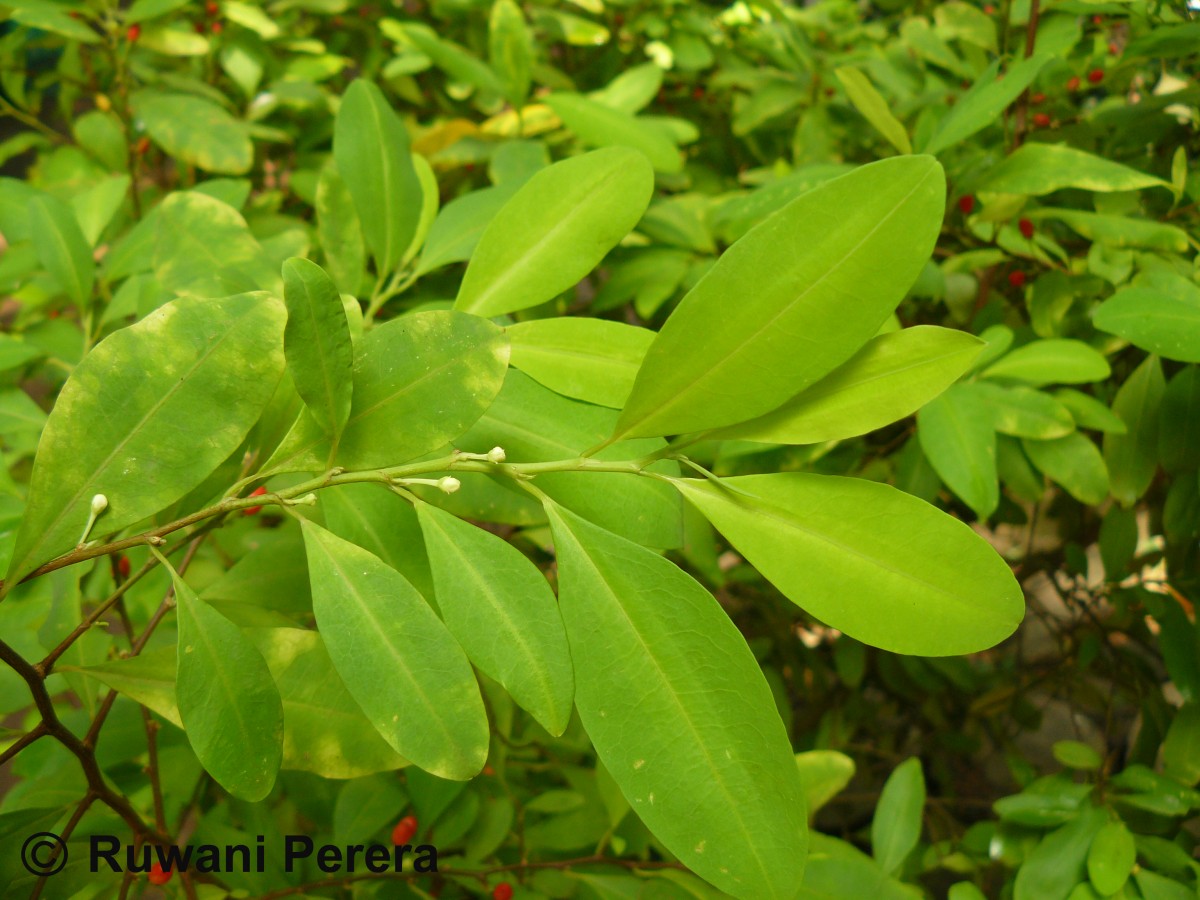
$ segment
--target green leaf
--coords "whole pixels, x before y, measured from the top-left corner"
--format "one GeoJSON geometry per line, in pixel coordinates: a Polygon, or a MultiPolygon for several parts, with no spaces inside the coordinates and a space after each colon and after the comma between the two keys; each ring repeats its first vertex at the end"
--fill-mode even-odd
{"type": "Polygon", "coordinates": [[[831,750],[812,750],[795,754],[796,763],[805,790],[806,804],[810,821],[817,811],[847,786],[855,774],[856,767],[852,758],[842,753],[831,750]]]}
{"type": "Polygon", "coordinates": [[[970,390],[992,412],[994,427],[999,433],[1013,436],[1046,440],[1070,434],[1075,428],[1075,423],[1068,409],[1050,395],[1033,389],[1019,386],[1006,387],[986,382],[970,384],[970,390]]]}
{"type": "Polygon", "coordinates": [[[624,405],[646,351],[654,339],[654,332],[620,322],[582,317],[560,317],[519,322],[506,329],[512,347],[511,365],[560,394],[603,406],[619,409],[624,405]]]}
{"type": "Polygon", "coordinates": [[[1080,210],[1043,207],[1026,211],[1027,217],[1036,222],[1046,219],[1054,219],[1062,222],[1084,237],[1111,247],[1121,248],[1134,247],[1185,253],[1189,246],[1188,234],[1184,230],[1164,223],[1115,215],[1100,214],[1080,210]]]}
{"type": "Polygon", "coordinates": [[[1173,474],[1179,474],[1200,468],[1200,366],[1187,366],[1177,373],[1166,386],[1160,406],[1158,454],[1164,469],[1173,474]]]}
{"type": "Polygon", "coordinates": [[[992,412],[979,399],[969,383],[953,386],[919,411],[917,435],[923,452],[941,480],[982,519],[988,518],[1000,503],[996,457],[996,435],[992,412]]]}
{"type": "Polygon", "coordinates": [[[270,793],[281,765],[284,724],[282,701],[265,660],[251,641],[234,625],[197,597],[189,586],[172,570],[177,605],[178,643],[176,694],[180,718],[194,752],[207,772],[228,792],[241,799],[256,803],[270,793]]]}
{"type": "Polygon", "coordinates": [[[1195,363],[1200,361],[1200,288],[1180,277],[1153,287],[1130,287],[1119,291],[1099,305],[1092,314],[1095,328],[1120,336],[1136,346],[1169,359],[1195,363]]]}
{"type": "Polygon", "coordinates": [[[225,174],[243,174],[251,169],[254,158],[254,149],[247,126],[233,117],[223,108],[212,101],[193,94],[155,90],[142,90],[133,94],[130,101],[135,114],[144,125],[151,139],[170,156],[206,171],[225,174]]]}
{"type": "Polygon", "coordinates": [[[252,236],[244,219],[238,211],[220,200],[197,191],[171,193],[152,213],[155,219],[148,236],[152,242],[154,274],[161,287],[171,293],[203,297],[219,296],[258,289],[277,291],[280,279],[278,271],[268,262],[260,245],[252,236]]]}
{"type": "Polygon", "coordinates": [[[325,778],[347,779],[400,768],[409,764],[389,746],[362,713],[335,670],[321,636],[313,631],[294,628],[257,629],[252,635],[264,657],[280,693],[284,710],[283,769],[312,772],[325,778]]]}
{"type": "Polygon", "coordinates": [[[1191,702],[1184,705],[1176,714],[1168,730],[1162,746],[1163,760],[1166,774],[1193,788],[1200,782],[1200,704],[1191,702]]]}
{"type": "Polygon", "coordinates": [[[1097,770],[1101,767],[1103,760],[1099,753],[1089,745],[1078,741],[1068,740],[1056,741],[1051,748],[1056,760],[1069,768],[1086,771],[1097,770]]]}
{"type": "Polygon", "coordinates": [[[324,258],[325,267],[342,293],[356,295],[362,283],[365,266],[365,252],[361,227],[352,197],[333,162],[322,168],[317,184],[314,205],[318,239],[324,258]]]}
{"type": "Polygon", "coordinates": [[[85,308],[91,296],[94,281],[95,267],[91,249],[70,206],[54,197],[40,194],[31,199],[28,208],[31,234],[39,261],[58,283],[64,292],[81,310],[85,308]]]}
{"type": "Polygon", "coordinates": [[[337,168],[354,202],[365,239],[375,261],[376,272],[381,277],[390,274],[400,262],[416,231],[422,209],[422,189],[412,162],[406,129],[377,86],[357,78],[342,97],[335,121],[333,147],[337,168]]]}
{"type": "MultiPolygon", "coordinates": [[[[492,402],[503,382],[509,350],[503,331],[486,320],[456,312],[441,310],[404,315],[374,328],[355,345],[352,406],[335,460],[345,468],[362,469],[398,464],[432,451],[465,432],[492,402]]],[[[266,466],[267,471],[323,471],[330,454],[330,438],[305,410],[266,466]]]]}
{"type": "Polygon", "coordinates": [[[396,569],[428,599],[434,598],[433,582],[422,534],[413,505],[381,484],[340,484],[336,490],[326,492],[321,498],[326,528],[334,534],[365,549],[396,569]]]}
{"type": "Polygon", "coordinates": [[[1078,427],[1119,434],[1126,433],[1126,424],[1104,404],[1092,396],[1074,389],[1062,388],[1054,391],[1053,397],[1067,408],[1078,427]]]}
{"type": "Polygon", "coordinates": [[[1047,835],[1029,852],[1017,873],[1013,894],[1014,900],[1066,900],[1072,889],[1087,877],[1086,861],[1093,838],[1106,822],[1108,815],[1107,810],[1087,804],[1076,818],[1047,835]]]}
{"type": "Polygon", "coordinates": [[[96,665],[80,667],[56,666],[55,671],[62,672],[71,671],[95,679],[153,711],[178,727],[183,728],[176,700],[177,653],[173,646],[143,652],[137,656],[113,660],[96,665]]]}
{"type": "Polygon", "coordinates": [[[493,70],[485,63],[455,43],[440,39],[432,29],[423,24],[405,23],[403,32],[406,38],[456,82],[473,86],[484,94],[503,95],[505,85],[493,70]]]}
{"type": "Polygon", "coordinates": [[[1109,489],[1109,477],[1107,467],[1100,451],[1091,440],[1078,431],[1056,439],[1046,440],[1022,440],[1022,447],[1034,465],[1044,474],[1067,490],[1070,494],[1082,503],[1090,505],[1098,505],[1107,497],[1109,489]]]}
{"type": "Polygon", "coordinates": [[[371,723],[392,748],[421,768],[444,779],[467,780],[480,772],[488,755],[489,732],[487,717],[472,669],[463,651],[416,589],[398,572],[373,555],[306,520],[303,525],[317,624],[333,664],[348,690],[371,723]]]}
{"type": "Polygon", "coordinates": [[[649,349],[615,433],[617,437],[666,435],[700,431],[746,421],[776,408],[844,362],[878,331],[922,269],[934,245],[944,212],[945,176],[935,160],[923,157],[898,157],[864,166],[801,195],[736,241],[680,303],[649,349]]]}
{"type": "Polygon", "coordinates": [[[555,737],[566,729],[573,708],[574,688],[570,654],[557,603],[545,577],[521,552],[503,539],[423,502],[416,506],[432,568],[438,606],[444,622],[478,668],[504,686],[518,704],[529,711],[555,737]]]}
{"type": "Polygon", "coordinates": [[[985,345],[969,333],[933,326],[918,326],[874,337],[846,362],[773,412],[753,420],[721,429],[712,435],[715,439],[734,439],[789,444],[805,444],[844,439],[866,433],[906,417],[937,396],[967,371],[985,345]]]}
{"type": "Polygon", "coordinates": [[[922,828],[922,816],[926,793],[924,778],[920,760],[914,757],[900,764],[891,774],[882,789],[872,822],[871,835],[873,855],[886,874],[896,874],[919,841],[922,828]]]}
{"type": "Polygon", "coordinates": [[[1108,362],[1101,353],[1081,341],[1070,339],[1047,339],[1033,341],[1007,353],[983,372],[983,377],[1010,379],[1024,382],[1033,386],[1092,382],[1106,379],[1111,372],[1108,362]]]}
{"type": "Polygon", "coordinates": [[[491,220],[471,258],[454,307],[482,316],[494,316],[541,304],[574,285],[600,262],[610,249],[630,232],[648,205],[653,188],[653,176],[644,159],[634,151],[623,148],[610,148],[563,160],[534,174],[491,220]]]}
{"type": "Polygon", "coordinates": [[[1025,612],[1023,595],[1008,566],[969,526],[912,496],[883,484],[852,478],[795,473],[724,477],[719,484],[704,480],[681,480],[674,483],[749,562],[786,596],[820,620],[865,643],[900,653],[941,656],[974,652],[993,646],[1013,632],[1025,612]]]}
{"type": "Polygon", "coordinates": [[[1157,456],[1159,407],[1165,388],[1165,384],[1160,362],[1156,356],[1151,355],[1144,360],[1119,389],[1111,409],[1127,425],[1127,434],[1105,434],[1103,442],[1103,456],[1109,472],[1111,494],[1124,506],[1132,505],[1149,487],[1157,467],[1157,456]]]}
{"type": "Polygon", "coordinates": [[[422,275],[447,265],[470,259],[484,232],[493,219],[513,195],[519,184],[506,182],[502,185],[476,190],[454,199],[441,208],[431,227],[416,266],[416,274],[422,275]]]}
{"type": "Polygon", "coordinates": [[[49,0],[21,0],[5,5],[11,8],[10,13],[12,20],[32,29],[39,29],[61,35],[75,41],[88,44],[100,42],[101,36],[86,23],[70,16],[71,7],[49,0]]]}
{"type": "Polygon", "coordinates": [[[320,267],[306,259],[293,257],[283,264],[284,296],[289,315],[284,334],[284,351],[293,384],[303,400],[309,413],[336,447],[351,410],[353,354],[349,326],[339,293],[334,283],[320,267]]]}
{"type": "Polygon", "coordinates": [[[977,186],[977,190],[998,193],[1030,195],[1042,195],[1068,188],[1074,188],[1097,192],[1131,191],[1149,187],[1171,188],[1168,182],[1104,158],[1066,145],[1031,142],[1023,145],[991,169],[977,186]]]}
{"type": "Polygon", "coordinates": [[[285,313],[281,302],[260,293],[215,300],[180,300],[166,304],[144,320],[112,334],[93,349],[75,369],[60,394],[43,433],[31,479],[29,506],[18,535],[7,577],[12,584],[50,558],[75,547],[87,521],[93,496],[104,493],[109,504],[96,525],[97,534],[117,532],[168,506],[199,485],[241,443],[267,403],[283,371],[282,334],[285,313]]]}
{"type": "Polygon", "coordinates": [[[682,172],[683,162],[678,147],[668,136],[649,122],[580,94],[560,92],[545,96],[544,101],[562,121],[565,127],[577,136],[585,146],[601,148],[618,147],[630,148],[645,156],[655,171],[670,174],[682,172]]]}
{"type": "Polygon", "coordinates": [[[724,891],[740,898],[793,898],[800,884],[806,855],[804,793],[791,749],[764,677],[740,634],[712,595],[669,561],[553,505],[548,506],[559,566],[561,608],[575,668],[577,709],[600,759],[651,832],[688,867],[724,891]]]}
{"type": "Polygon", "coordinates": [[[902,154],[912,154],[912,146],[905,128],[893,114],[886,100],[877,90],[865,74],[858,70],[850,67],[840,67],[834,72],[852,104],[883,137],[902,154]]]}
{"type": "Polygon", "coordinates": [[[1053,54],[1036,52],[1034,55],[1013,64],[999,78],[999,61],[995,62],[982,73],[968,92],[962,96],[941,122],[931,139],[922,149],[923,153],[937,154],[956,145],[988,126],[1000,120],[1004,111],[1027,89],[1043,66],[1052,58],[1053,54]]]}
{"type": "Polygon", "coordinates": [[[530,34],[519,6],[512,0],[496,0],[492,7],[489,22],[489,57],[492,68],[498,75],[504,86],[504,96],[515,108],[523,106],[528,96],[531,81],[532,47],[530,34]]]}
{"type": "Polygon", "coordinates": [[[1099,894],[1106,897],[1120,892],[1133,870],[1136,860],[1136,846],[1132,835],[1127,827],[1121,821],[1109,821],[1093,837],[1086,862],[1089,881],[1099,894]]]}

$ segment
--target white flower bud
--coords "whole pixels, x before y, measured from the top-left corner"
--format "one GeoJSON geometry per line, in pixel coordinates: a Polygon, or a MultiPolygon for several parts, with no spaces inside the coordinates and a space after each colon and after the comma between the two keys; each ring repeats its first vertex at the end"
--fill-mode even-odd
{"type": "Polygon", "coordinates": [[[461,482],[456,478],[452,476],[445,476],[437,481],[437,487],[445,493],[450,494],[457,492],[461,486],[461,482]]]}
{"type": "Polygon", "coordinates": [[[108,501],[106,495],[102,494],[95,494],[91,501],[91,513],[92,517],[98,516],[105,511],[108,505],[108,501]]]}
{"type": "Polygon", "coordinates": [[[487,454],[487,459],[488,461],[496,464],[504,462],[506,458],[505,450],[499,446],[495,446],[487,454]]]}

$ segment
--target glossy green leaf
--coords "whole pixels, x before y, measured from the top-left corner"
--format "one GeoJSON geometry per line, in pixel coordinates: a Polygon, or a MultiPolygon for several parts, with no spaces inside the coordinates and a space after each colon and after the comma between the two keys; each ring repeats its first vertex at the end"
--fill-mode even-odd
{"type": "Polygon", "coordinates": [[[225,174],[242,174],[250,171],[254,158],[254,149],[247,126],[233,117],[221,106],[208,99],[193,94],[155,90],[143,90],[135,93],[130,99],[134,112],[154,142],[172,157],[206,171],[225,174]]]}
{"type": "Polygon", "coordinates": [[[32,198],[28,207],[31,235],[40,262],[61,287],[64,293],[81,309],[86,306],[91,296],[94,281],[95,269],[91,248],[70,205],[48,195],[39,195],[32,198]]]}
{"type": "Polygon", "coordinates": [[[842,753],[831,750],[812,750],[795,754],[796,763],[805,790],[806,806],[810,820],[817,811],[847,786],[855,774],[856,767],[852,758],[842,753]]]}
{"type": "Polygon", "coordinates": [[[79,667],[56,666],[55,671],[71,671],[95,679],[144,706],[179,727],[183,727],[177,704],[175,687],[177,666],[177,656],[174,646],[141,652],[138,656],[113,660],[95,665],[79,667]]]}
{"type": "Polygon", "coordinates": [[[1096,213],[1074,209],[1042,207],[1026,211],[1026,216],[1036,223],[1046,218],[1060,221],[1084,237],[1117,248],[1133,247],[1185,253],[1189,245],[1187,231],[1166,223],[1123,216],[1096,213]]]}
{"type": "Polygon", "coordinates": [[[992,412],[979,400],[969,383],[953,386],[918,412],[918,437],[922,451],[942,481],[982,519],[989,517],[996,509],[999,499],[995,443],[996,437],[992,412]]]}
{"type": "Polygon", "coordinates": [[[864,166],[803,194],[751,230],[722,255],[668,319],[647,354],[616,430],[617,437],[666,435],[700,431],[745,421],[773,410],[847,360],[873,336],[904,295],[930,255],[943,217],[945,185],[942,169],[931,157],[894,158],[864,166]]]}
{"type": "Polygon", "coordinates": [[[208,773],[228,792],[241,799],[257,803],[271,792],[282,761],[284,714],[279,692],[263,657],[242,631],[197,597],[190,587],[172,571],[177,606],[178,644],[176,694],[180,718],[194,752],[208,773]]]}
{"type": "Polygon", "coordinates": [[[1033,438],[1043,440],[1060,437],[1071,433],[1075,427],[1075,422],[1067,408],[1050,395],[1034,389],[1020,386],[1007,387],[987,382],[979,382],[970,385],[971,392],[983,402],[992,413],[994,426],[999,433],[1019,437],[1033,438]]]}
{"type": "Polygon", "coordinates": [[[1168,284],[1157,287],[1129,287],[1119,291],[1099,305],[1094,311],[1093,322],[1098,329],[1117,335],[1143,349],[1167,358],[1187,362],[1200,362],[1200,288],[1182,278],[1172,278],[1168,284]]]}
{"type": "Polygon", "coordinates": [[[1173,474],[1182,473],[1200,468],[1200,366],[1187,366],[1173,376],[1164,391],[1160,407],[1158,453],[1164,469],[1173,474]]]}
{"type": "Polygon", "coordinates": [[[918,843],[922,828],[922,819],[926,793],[925,782],[920,760],[914,757],[906,760],[893,771],[885,783],[876,806],[871,829],[871,842],[874,857],[886,874],[895,874],[918,843]]]}
{"type": "Polygon", "coordinates": [[[313,631],[294,628],[257,629],[253,637],[267,664],[281,696],[284,716],[283,769],[312,772],[325,778],[346,779],[401,768],[409,763],[389,746],[359,709],[335,669],[320,635],[313,631]]]}
{"type": "Polygon", "coordinates": [[[553,390],[566,396],[617,409],[624,405],[642,360],[655,335],[650,330],[612,321],[579,317],[561,317],[520,322],[506,328],[511,345],[511,365],[553,390]]]}
{"type": "Polygon", "coordinates": [[[514,194],[518,185],[507,182],[501,185],[476,190],[454,199],[441,208],[430,229],[416,266],[416,274],[422,275],[447,265],[470,259],[484,232],[492,220],[514,194]]]}
{"type": "Polygon", "coordinates": [[[261,289],[277,291],[280,281],[278,269],[271,265],[240,213],[226,203],[198,191],[171,193],[154,212],[155,220],[150,234],[155,278],[165,291],[181,295],[207,297],[261,289]]]}
{"type": "Polygon", "coordinates": [[[546,579],[527,557],[505,540],[423,502],[417,508],[433,574],[438,607],[446,626],[466,651],[473,664],[490,677],[502,683],[518,704],[529,711],[553,735],[560,735],[566,728],[573,708],[574,688],[570,654],[557,603],[546,579]]]}
{"type": "Polygon", "coordinates": [[[1126,424],[1103,403],[1092,396],[1071,388],[1062,388],[1054,391],[1053,395],[1061,404],[1067,408],[1078,427],[1119,434],[1126,433],[1126,424]]]}
{"type": "Polygon", "coordinates": [[[1158,464],[1157,454],[1158,444],[1157,426],[1160,405],[1165,386],[1161,365],[1157,357],[1152,355],[1146,358],[1121,386],[1112,405],[1112,411],[1127,424],[1127,434],[1105,434],[1103,442],[1103,456],[1109,471],[1112,495],[1123,505],[1130,506],[1149,488],[1158,464]]]}
{"type": "Polygon", "coordinates": [[[1097,192],[1131,191],[1149,187],[1170,187],[1166,181],[1104,158],[1063,144],[1031,142],[1024,144],[988,171],[977,187],[981,191],[1039,196],[1068,188],[1074,188],[1097,192]]]}
{"type": "Polygon", "coordinates": [[[487,757],[489,727],[479,689],[467,657],[424,599],[400,573],[366,551],[305,520],[303,524],[317,625],[335,669],[366,717],[392,748],[425,770],[442,778],[465,781],[479,773],[487,757]]]}
{"type": "Polygon", "coordinates": [[[282,303],[264,294],[245,294],[218,300],[179,300],[165,305],[141,322],[111,334],[85,357],[62,390],[43,432],[32,474],[29,506],[16,541],[7,579],[15,581],[48,559],[73,548],[80,539],[94,495],[104,493],[109,504],[94,528],[97,535],[121,530],[169,505],[197,486],[241,443],[268,401],[283,371],[282,334],[285,316],[282,303]]]}
{"type": "Polygon", "coordinates": [[[365,549],[396,569],[428,599],[434,599],[433,581],[422,535],[415,511],[409,501],[396,495],[382,484],[341,484],[335,491],[327,491],[321,498],[326,528],[334,534],[365,549]]]}
{"type": "Polygon", "coordinates": [[[331,163],[322,169],[317,183],[314,206],[318,238],[326,268],[342,293],[357,294],[362,283],[365,266],[365,252],[362,231],[352,197],[335,165],[331,163]]]}
{"type": "Polygon", "coordinates": [[[654,186],[651,170],[639,153],[625,148],[610,148],[567,159],[535,173],[490,221],[472,256],[456,299],[455,308],[483,316],[494,316],[543,303],[572,286],[592,270],[615,244],[627,235],[645,210],[654,186]]]}
{"type": "Polygon", "coordinates": [[[1080,502],[1091,505],[1099,505],[1107,497],[1109,489],[1109,475],[1103,456],[1092,440],[1080,433],[1076,432],[1055,439],[1047,440],[1022,440],[1022,447],[1034,465],[1049,478],[1059,484],[1080,502]]]}
{"type": "Polygon", "coordinates": [[[962,97],[942,120],[930,140],[921,148],[924,153],[937,154],[956,145],[1000,119],[1005,110],[1026,90],[1053,54],[1042,52],[1014,63],[999,77],[999,61],[994,63],[981,73],[969,91],[962,97]]]}
{"type": "Polygon", "coordinates": [[[994,645],[1012,633],[1024,613],[1024,597],[1008,566],[969,526],[918,499],[886,485],[853,478],[797,473],[783,473],[722,478],[720,484],[701,479],[675,482],[686,498],[697,506],[739,552],[788,598],[827,624],[867,644],[900,653],[941,656],[975,652],[994,645]]]}
{"type": "Polygon", "coordinates": [[[520,8],[513,0],[494,0],[489,21],[489,58],[492,68],[498,75],[504,86],[504,96],[515,107],[522,106],[528,96],[531,80],[532,50],[531,37],[520,8]]]}
{"type": "Polygon", "coordinates": [[[1076,885],[1087,878],[1086,860],[1094,837],[1104,825],[1109,814],[1102,808],[1087,803],[1075,818],[1043,838],[1026,857],[1017,873],[1013,894],[1014,900],[1065,900],[1076,885]]]}
{"type": "Polygon", "coordinates": [[[793,898],[801,882],[806,854],[804,792],[789,743],[763,675],[740,634],[712,595],[668,560],[604,530],[555,505],[548,506],[559,565],[560,602],[575,669],[578,712],[600,758],[636,812],[655,836],[690,869],[738,898],[793,898]]]}
{"type": "Polygon", "coordinates": [[[408,136],[404,126],[377,86],[359,78],[351,84],[342,97],[335,122],[333,148],[339,174],[353,199],[367,244],[375,261],[376,272],[381,276],[390,274],[399,263],[417,228],[422,208],[422,191],[410,154],[408,136]]]}
{"type": "Polygon", "coordinates": [[[986,369],[982,375],[987,378],[999,378],[1016,380],[1032,385],[1084,383],[1103,380],[1109,376],[1111,370],[1103,355],[1083,342],[1071,339],[1046,339],[1033,341],[1008,353],[986,369]]]}
{"type": "MultiPolygon", "coordinates": [[[[402,316],[372,329],[356,344],[351,409],[335,460],[344,467],[358,469],[400,464],[435,449],[466,431],[488,407],[503,382],[509,350],[503,331],[486,320],[452,311],[429,311],[402,316]]],[[[330,454],[330,439],[306,410],[265,466],[270,471],[323,471],[330,454]]]]}
{"type": "Polygon", "coordinates": [[[559,92],[548,96],[543,100],[561,119],[565,127],[576,135],[585,146],[602,148],[615,147],[631,148],[645,157],[657,172],[676,173],[681,172],[683,163],[678,147],[661,131],[648,122],[632,115],[579,94],[559,92]]]}
{"type": "Polygon", "coordinates": [[[632,115],[637,113],[654,100],[663,83],[663,69],[651,61],[624,69],[604,87],[591,93],[590,98],[613,108],[632,115]]]}
{"type": "Polygon", "coordinates": [[[304,258],[291,258],[283,265],[284,299],[289,314],[284,334],[284,351],[292,381],[311,416],[336,446],[351,410],[353,352],[348,322],[337,287],[320,267],[304,258]]]}
{"type": "Polygon", "coordinates": [[[907,416],[938,395],[965,373],[985,345],[969,333],[933,326],[918,326],[874,337],[842,365],[773,412],[753,420],[721,429],[712,436],[717,439],[735,439],[788,444],[807,444],[853,437],[882,427],[907,416]]]}
{"type": "Polygon", "coordinates": [[[835,70],[835,75],[845,91],[850,102],[885,139],[902,154],[912,154],[912,146],[906,130],[892,112],[887,101],[878,91],[865,74],[857,69],[849,67],[842,67],[835,70]]]}
{"type": "Polygon", "coordinates": [[[205,586],[200,595],[202,599],[235,624],[245,627],[304,627],[312,622],[311,597],[306,570],[303,544],[297,533],[290,531],[278,535],[276,540],[260,544],[243,556],[217,580],[205,586]]]}

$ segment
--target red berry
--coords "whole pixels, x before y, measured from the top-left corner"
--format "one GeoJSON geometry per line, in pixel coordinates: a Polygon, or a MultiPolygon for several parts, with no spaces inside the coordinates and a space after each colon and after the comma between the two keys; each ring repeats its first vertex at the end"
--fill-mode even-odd
{"type": "Polygon", "coordinates": [[[130,560],[124,554],[118,557],[116,565],[118,572],[122,578],[128,578],[130,574],[131,568],[130,560]]]}
{"type": "MultiPolygon", "coordinates": [[[[249,516],[254,515],[260,512],[263,506],[252,506],[244,509],[242,514],[249,516]]],[[[260,486],[248,495],[252,497],[261,496],[267,493],[267,490],[265,486],[260,486]]]]}
{"type": "Polygon", "coordinates": [[[173,872],[170,870],[164,870],[159,862],[154,862],[151,867],[148,877],[149,881],[155,885],[164,885],[172,878],[173,872]]]}
{"type": "Polygon", "coordinates": [[[206,13],[210,16],[216,16],[219,11],[219,5],[213,0],[209,0],[205,6],[206,13]]]}
{"type": "Polygon", "coordinates": [[[48,312],[48,317],[52,319],[58,319],[61,315],[61,311],[55,309],[48,312]]]}
{"type": "Polygon", "coordinates": [[[1089,82],[1096,84],[1100,82],[1104,79],[1104,71],[1098,68],[1090,71],[1087,76],[1089,82]]]}
{"type": "Polygon", "coordinates": [[[703,99],[705,95],[705,90],[701,87],[698,86],[693,89],[692,95],[694,100],[699,100],[703,99]]]}
{"type": "Polygon", "coordinates": [[[493,900],[510,900],[513,896],[513,887],[507,882],[500,882],[494,889],[492,893],[493,900]]]}
{"type": "Polygon", "coordinates": [[[1109,42],[1108,46],[1108,50],[1109,54],[1115,56],[1120,54],[1120,48],[1116,42],[1109,42]]]}
{"type": "Polygon", "coordinates": [[[835,88],[829,87],[824,88],[824,93],[826,97],[831,97],[835,96],[836,92],[835,88]]]}
{"type": "Polygon", "coordinates": [[[494,776],[495,772],[494,768],[490,765],[485,765],[481,773],[485,776],[494,776]]]}
{"type": "Polygon", "coordinates": [[[1081,81],[1078,76],[1073,76],[1067,81],[1066,87],[1069,92],[1077,91],[1080,87],[1081,81]]]}
{"type": "Polygon", "coordinates": [[[1018,226],[1021,233],[1026,240],[1031,240],[1035,232],[1035,227],[1033,222],[1027,218],[1023,218],[1019,220],[1018,226]]]}
{"type": "Polygon", "coordinates": [[[139,24],[133,24],[128,28],[126,36],[128,41],[132,43],[137,41],[141,32],[141,28],[139,24]]]}
{"type": "Polygon", "coordinates": [[[196,22],[193,27],[195,32],[202,35],[206,32],[206,28],[203,22],[196,22]]]}
{"type": "Polygon", "coordinates": [[[402,846],[408,844],[418,831],[418,819],[414,816],[410,815],[402,818],[393,829],[391,837],[393,845],[398,846],[402,846]]]}
{"type": "Polygon", "coordinates": [[[990,16],[995,14],[996,10],[995,6],[991,4],[987,4],[982,8],[986,15],[990,16]]]}
{"type": "Polygon", "coordinates": [[[960,211],[965,215],[969,215],[973,210],[975,206],[975,197],[972,195],[965,195],[960,197],[958,203],[960,211]]]}
{"type": "Polygon", "coordinates": [[[142,135],[135,144],[135,152],[139,155],[144,155],[150,149],[150,142],[148,137],[142,135]]]}
{"type": "Polygon", "coordinates": [[[1095,25],[1102,25],[1104,20],[1102,15],[1097,14],[1092,17],[1092,23],[1095,25]]]}
{"type": "Polygon", "coordinates": [[[1032,118],[1034,125],[1039,128],[1047,128],[1051,123],[1051,118],[1048,114],[1041,112],[1037,112],[1032,118]]]}
{"type": "Polygon", "coordinates": [[[1031,95],[1031,102],[1035,105],[1040,105],[1046,101],[1046,94],[1039,92],[1031,95]]]}
{"type": "Polygon", "coordinates": [[[215,35],[220,34],[223,30],[223,23],[219,21],[215,21],[211,24],[210,29],[211,33],[215,35]]]}
{"type": "Polygon", "coordinates": [[[1018,270],[1009,273],[1008,278],[1010,285],[1015,288],[1021,288],[1024,286],[1026,279],[1025,273],[1018,270]]]}

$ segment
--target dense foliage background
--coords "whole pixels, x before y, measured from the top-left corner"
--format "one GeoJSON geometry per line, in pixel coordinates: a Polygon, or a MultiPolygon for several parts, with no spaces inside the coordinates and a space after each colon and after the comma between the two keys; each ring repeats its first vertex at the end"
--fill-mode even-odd
{"type": "MultiPolygon", "coordinates": [[[[592,316],[655,330],[731,244],[802,194],[880,158],[924,152],[943,165],[949,192],[937,245],[887,328],[942,325],[987,342],[956,384],[934,389],[847,437],[819,414],[689,446],[692,461],[721,476],[804,471],[889,483],[968,522],[1009,562],[1024,590],[1028,615],[1012,639],[972,656],[903,655],[869,646],[823,624],[787,599],[686,504],[683,544],[668,554],[715,594],[759,661],[798,760],[813,824],[802,897],[1196,898],[1200,879],[1200,636],[1193,607],[1200,593],[1200,21],[1183,5],[1154,2],[782,2],[460,0],[348,3],[344,0],[71,2],[8,0],[0,33],[0,324],[0,557],[14,553],[40,434],[67,378],[99,343],[181,295],[226,296],[297,256],[319,261],[345,299],[351,332],[451,303],[486,225],[536,172],[599,147],[632,147],[654,167],[654,196],[633,230],[582,280],[534,308],[503,307],[507,323],[592,316]],[[382,100],[400,116],[426,195],[409,243],[381,249],[334,147],[339,105],[382,100]]],[[[337,712],[327,705],[285,736],[283,772],[266,800],[235,799],[202,770],[174,705],[173,614],[159,630],[172,580],[143,541],[14,586],[0,608],[0,712],[4,712],[0,876],[8,895],[79,896],[474,896],[557,897],[717,897],[636,816],[577,721],[553,738],[490,679],[482,679],[493,734],[486,769],[471,781],[446,780],[397,762],[376,735],[342,735],[376,759],[354,765],[321,741],[337,712]],[[329,877],[316,870],[251,876],[99,879],[72,865],[43,885],[20,868],[16,850],[30,832],[128,833],[131,816],[179,842],[254,843],[254,835],[310,834],[325,843],[383,842],[404,815],[440,850],[444,874],[403,879],[329,877]]],[[[275,501],[258,511],[247,501],[163,547],[196,595],[244,629],[301,636],[313,609],[299,526],[275,501]]],[[[417,524],[361,485],[321,492],[325,525],[367,547],[377,531],[375,552],[431,597],[432,577],[417,524]]],[[[463,474],[464,490],[439,502],[506,539],[554,577],[550,530],[536,503],[463,474]]],[[[530,330],[521,372],[561,395],[619,409],[650,338],[631,338],[593,371],[543,360],[530,330]]],[[[300,409],[293,389],[206,482],[133,533],[177,519],[256,473],[300,409]]],[[[275,680],[296,690],[338,675],[303,642],[259,643],[275,680]]],[[[527,430],[551,434],[563,416],[538,404],[527,430]]],[[[867,608],[874,599],[851,577],[839,588],[867,608]]],[[[597,430],[588,422],[568,442],[578,454],[597,430]]],[[[304,481],[286,474],[269,482],[277,492],[304,481]]],[[[148,342],[137,362],[164,366],[148,342]]],[[[136,392],[136,368],[113,391],[136,392]]],[[[727,297],[730,321],[750,298],[727,297]]]]}

